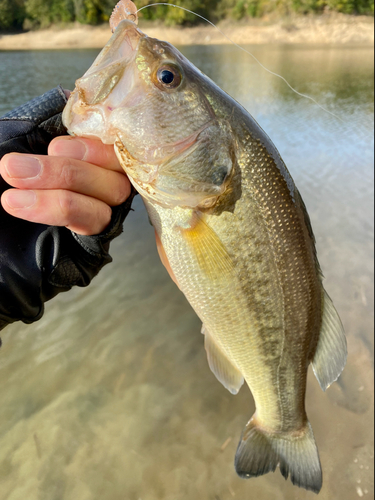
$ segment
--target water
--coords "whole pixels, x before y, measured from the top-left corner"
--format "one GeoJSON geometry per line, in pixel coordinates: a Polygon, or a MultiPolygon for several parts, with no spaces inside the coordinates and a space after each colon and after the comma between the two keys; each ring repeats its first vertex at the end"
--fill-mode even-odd
{"type": "MultiPolygon", "coordinates": [[[[247,388],[234,398],[213,377],[207,365],[198,318],[169,278],[157,257],[153,234],[140,198],[126,222],[124,234],[112,244],[113,264],[105,268],[89,288],[73,290],[47,304],[45,317],[34,326],[12,325],[2,335],[4,344],[0,357],[0,500],[232,500],[301,500],[315,497],[283,480],[279,472],[246,482],[237,478],[232,463],[240,433],[255,409],[247,388]]],[[[320,260],[326,279],[326,287],[339,310],[346,329],[350,353],[348,364],[339,382],[323,393],[310,372],[307,401],[308,412],[319,447],[325,476],[321,500],[373,498],[373,261],[373,160],[372,147],[373,115],[373,50],[362,48],[259,47],[250,48],[268,67],[283,74],[299,91],[310,94],[343,119],[343,123],[290,92],[283,83],[262,71],[248,56],[229,46],[183,48],[186,55],[249,110],[273,139],[289,168],[307,204],[316,236],[320,260]]],[[[60,83],[69,89],[92,61],[97,51],[0,53],[0,114],[60,83]]]]}

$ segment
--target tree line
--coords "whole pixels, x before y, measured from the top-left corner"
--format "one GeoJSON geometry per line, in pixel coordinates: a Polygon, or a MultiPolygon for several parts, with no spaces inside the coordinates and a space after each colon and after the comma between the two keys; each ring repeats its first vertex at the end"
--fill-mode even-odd
{"type": "MultiPolygon", "coordinates": [[[[83,24],[95,25],[108,21],[113,10],[116,0],[0,0],[0,30],[40,28],[47,27],[53,24],[69,23],[78,21],[83,24]]],[[[374,0],[173,0],[168,1],[192,10],[214,22],[228,17],[237,20],[248,17],[261,17],[272,12],[276,12],[283,16],[294,12],[302,14],[313,13],[320,13],[327,9],[348,14],[374,14],[374,0]]],[[[164,6],[156,6],[143,11],[144,18],[151,20],[162,20],[167,24],[193,24],[199,22],[199,18],[179,9],[171,8],[164,6]]],[[[139,8],[154,2],[150,0],[138,0],[136,3],[139,8]]]]}

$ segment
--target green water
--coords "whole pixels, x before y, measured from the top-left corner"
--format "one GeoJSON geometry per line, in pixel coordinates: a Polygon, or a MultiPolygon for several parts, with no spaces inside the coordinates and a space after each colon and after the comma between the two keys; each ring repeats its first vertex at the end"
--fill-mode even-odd
{"type": "MultiPolygon", "coordinates": [[[[227,392],[208,370],[199,321],[158,260],[153,233],[139,198],[125,224],[124,233],[112,245],[113,264],[105,268],[88,289],[76,289],[47,303],[45,317],[33,326],[13,325],[4,331],[0,363],[0,500],[302,500],[316,497],[285,482],[279,472],[245,482],[236,477],[232,463],[241,431],[255,409],[247,387],[236,398],[227,392]]],[[[257,46],[250,49],[269,68],[284,75],[297,90],[311,95],[343,120],[338,120],[290,92],[283,83],[261,70],[249,57],[230,46],[199,46],[182,48],[185,55],[239,101],[253,114],[277,145],[303,196],[312,220],[327,289],[339,310],[348,336],[349,362],[341,379],[324,394],[310,372],[308,385],[307,408],[321,454],[325,484],[319,498],[323,500],[373,498],[373,167],[373,50],[362,48],[323,48],[257,46]]],[[[60,83],[69,89],[90,64],[98,51],[62,51],[58,52],[0,52],[0,114],[60,83]]]]}

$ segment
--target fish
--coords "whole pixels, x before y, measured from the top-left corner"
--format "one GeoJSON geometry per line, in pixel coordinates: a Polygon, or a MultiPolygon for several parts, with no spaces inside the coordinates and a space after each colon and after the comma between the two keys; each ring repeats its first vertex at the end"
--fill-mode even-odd
{"type": "Polygon", "coordinates": [[[332,301],[323,287],[323,275],[319,265],[311,222],[302,198],[286,166],[272,141],[248,112],[170,44],[147,36],[130,20],[119,22],[110,40],[88,71],[77,81],[63,114],[63,121],[71,135],[99,139],[106,144],[113,144],[119,161],[137,192],[141,195],[156,233],[159,252],[172,277],[201,320],[209,367],[225,388],[236,395],[246,381],[255,400],[256,411],[244,428],[235,457],[235,470],[241,478],[257,477],[277,469],[296,486],[318,493],[322,489],[323,476],[319,453],[305,407],[307,373],[310,363],[321,388],[325,391],[340,375],[346,363],[347,347],[343,326],[332,301]]]}

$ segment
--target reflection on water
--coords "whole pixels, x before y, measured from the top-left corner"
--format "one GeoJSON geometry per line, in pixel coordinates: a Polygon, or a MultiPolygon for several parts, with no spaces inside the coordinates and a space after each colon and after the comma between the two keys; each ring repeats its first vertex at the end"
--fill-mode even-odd
{"type": "MultiPolygon", "coordinates": [[[[207,366],[198,319],[158,261],[152,231],[139,198],[125,225],[125,233],[112,244],[113,264],[104,269],[91,286],[62,295],[47,305],[45,318],[33,326],[13,325],[4,332],[0,363],[0,500],[121,500],[252,500],[301,500],[315,497],[283,480],[279,473],[245,482],[235,476],[233,460],[240,433],[255,408],[246,388],[234,398],[216,380],[207,366]]],[[[347,332],[350,353],[347,367],[339,382],[323,394],[313,376],[309,377],[307,406],[321,454],[325,477],[321,500],[372,498],[373,478],[372,418],[373,388],[372,328],[373,320],[372,258],[373,244],[372,197],[373,53],[370,49],[349,48],[251,47],[254,54],[273,70],[283,74],[299,91],[310,94],[344,121],[337,120],[289,91],[282,82],[263,72],[250,58],[232,47],[184,47],[184,53],[252,113],[275,142],[294,177],[306,203],[312,219],[327,287],[339,310],[347,332]]],[[[92,62],[97,51],[63,51],[58,52],[0,53],[0,114],[59,83],[69,88],[92,62]]]]}

